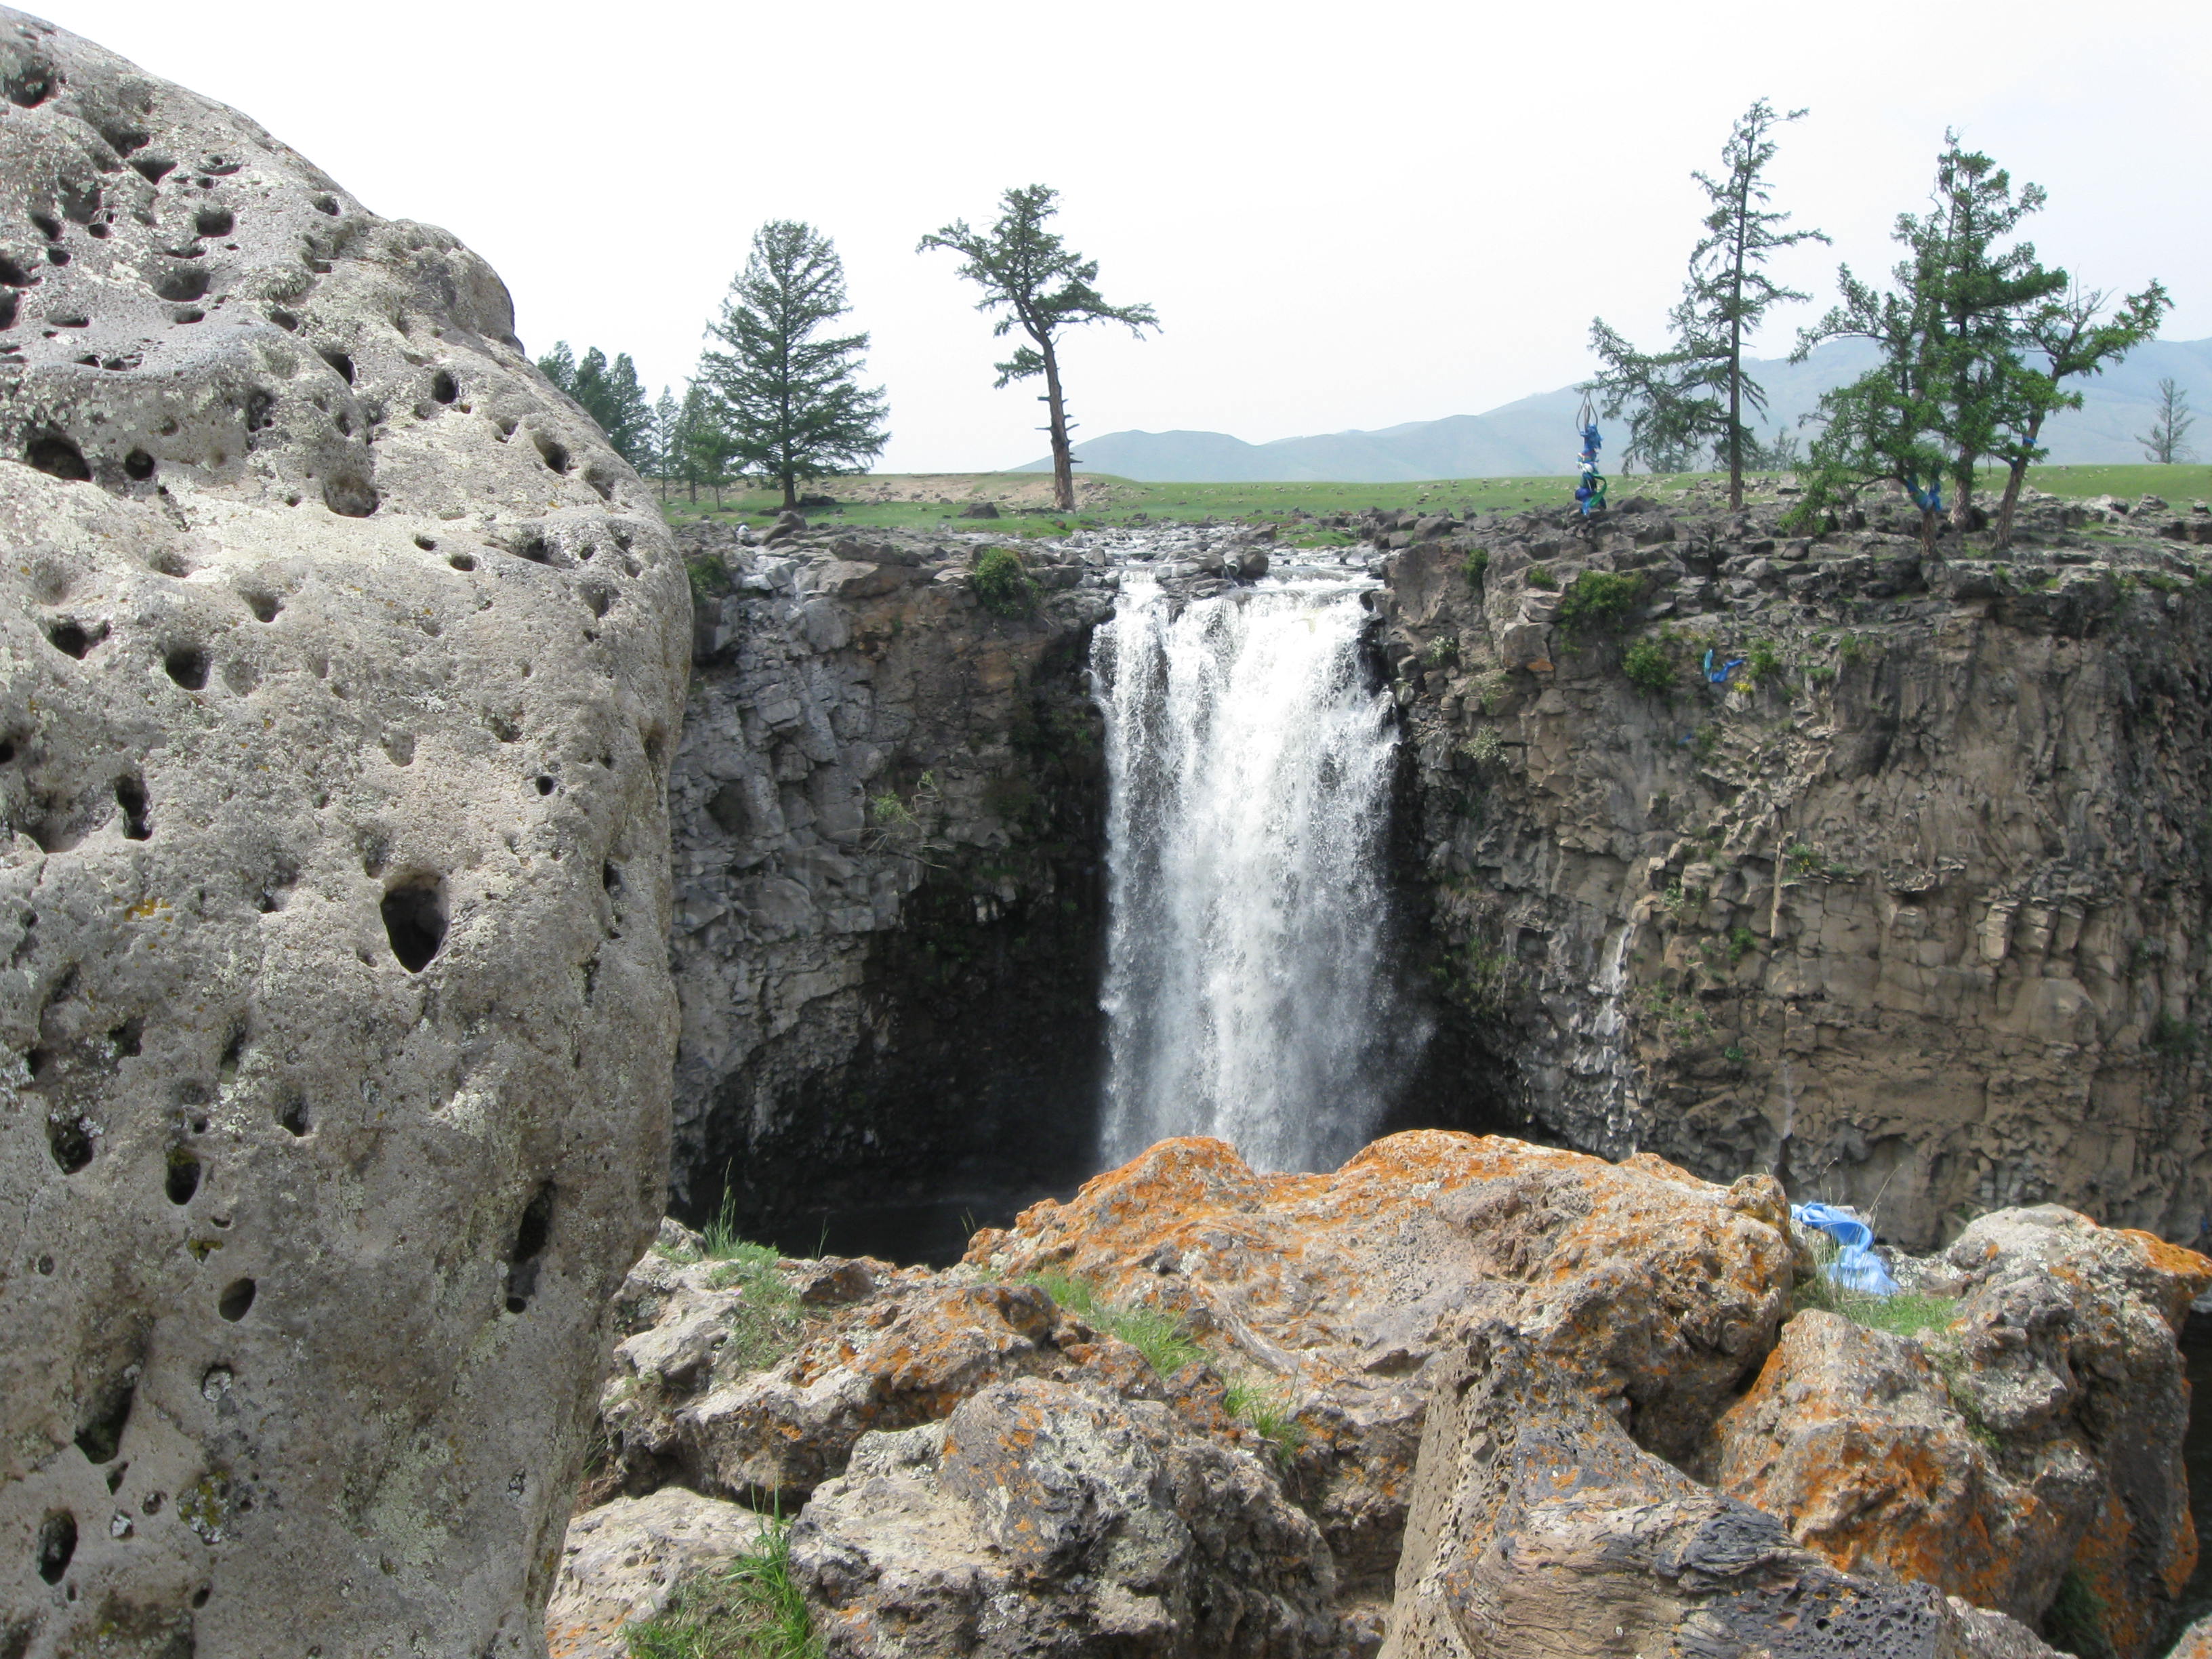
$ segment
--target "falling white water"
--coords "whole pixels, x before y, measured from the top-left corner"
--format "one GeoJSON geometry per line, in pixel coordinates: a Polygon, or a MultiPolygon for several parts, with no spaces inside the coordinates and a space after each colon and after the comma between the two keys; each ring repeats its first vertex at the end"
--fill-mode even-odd
{"type": "Polygon", "coordinates": [[[1112,621],[1097,632],[1092,662],[1108,726],[1109,948],[1103,1003],[1109,1022],[1109,1073],[1102,1152],[1117,1164],[1166,1135],[1213,1134],[1231,1141],[1255,1168],[1329,1169],[1362,1145],[1386,1102],[1388,1078],[1407,1034],[1396,1015],[1383,960],[1387,915],[1382,858],[1395,737],[1386,696],[1366,686],[1359,661],[1360,586],[1341,582],[1265,586],[1179,605],[1147,578],[1130,575],[1112,621]]]}

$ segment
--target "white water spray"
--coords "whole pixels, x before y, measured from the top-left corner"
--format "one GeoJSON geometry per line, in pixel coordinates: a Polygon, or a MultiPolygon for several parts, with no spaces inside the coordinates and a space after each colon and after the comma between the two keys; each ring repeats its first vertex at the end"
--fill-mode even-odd
{"type": "Polygon", "coordinates": [[[1102,1151],[1119,1164],[1164,1136],[1211,1133],[1231,1141],[1255,1168],[1330,1169],[1366,1141],[1411,1034],[1396,1012],[1383,959],[1388,919],[1382,862],[1395,739],[1386,696],[1366,688],[1359,663],[1360,586],[1341,582],[1271,586],[1178,605],[1146,578],[1130,575],[1112,621],[1097,634],[1092,662],[1108,725],[1109,941],[1103,1000],[1109,1030],[1109,1076],[1102,1151]]]}

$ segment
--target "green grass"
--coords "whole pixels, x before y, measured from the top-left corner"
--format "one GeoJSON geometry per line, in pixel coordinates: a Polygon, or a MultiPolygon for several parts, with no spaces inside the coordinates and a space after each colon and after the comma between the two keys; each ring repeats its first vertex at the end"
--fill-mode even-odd
{"type": "Polygon", "coordinates": [[[1294,1455],[1304,1443],[1304,1431],[1296,1419],[1291,1388],[1284,1383],[1247,1377],[1231,1382],[1225,1392],[1224,1405],[1229,1415],[1250,1428],[1270,1444],[1279,1457],[1286,1460],[1294,1455]]]}
{"type": "Polygon", "coordinates": [[[977,600],[988,611],[1005,617],[1026,615],[1035,608],[1037,590],[1035,582],[1029,577],[1020,555],[1010,547],[994,546],[985,549],[975,562],[971,580],[977,600]]]}
{"type": "Polygon", "coordinates": [[[2111,1659],[2114,1650],[2106,1633],[2108,1620],[2104,1601],[2089,1585],[2077,1569],[2069,1567],[2043,1619],[2042,1636],[2051,1646],[2078,1659],[2111,1659]]]}
{"type": "Polygon", "coordinates": [[[791,1577],[789,1566],[789,1522],[778,1518],[767,1523],[757,1545],[726,1564],[684,1581],[659,1616],[629,1626],[623,1632],[632,1659],[820,1659],[823,1645],[812,1631],[801,1593],[791,1577]]]}
{"type": "Polygon", "coordinates": [[[702,1231],[702,1244],[697,1253],[681,1253],[655,1246],[658,1254],[687,1266],[704,1260],[716,1264],[705,1277],[714,1289],[740,1288],[743,1298],[726,1317],[730,1334],[723,1352],[745,1370],[758,1370],[773,1364],[797,1346],[804,1329],[804,1312],[798,1297],[778,1269],[781,1256],[774,1248],[749,1241],[738,1235],[734,1221],[734,1194],[726,1188],[718,1213],[702,1231]]]}
{"type": "Polygon", "coordinates": [[[1024,1281],[1045,1291],[1055,1304],[1137,1349],[1157,1375],[1165,1379],[1202,1354],[1180,1319],[1159,1309],[1140,1305],[1123,1306],[1104,1302],[1089,1283],[1064,1273],[1048,1271],[1024,1275],[1024,1281]]]}
{"type": "MultiPolygon", "coordinates": [[[[1066,515],[1010,510],[1000,521],[959,520],[964,501],[858,502],[807,511],[810,524],[855,529],[986,530],[1006,541],[1063,534],[1065,526],[1124,525],[1136,520],[1288,521],[1297,516],[1407,508],[1461,514],[1572,507],[1573,475],[1530,476],[1406,483],[1146,483],[1107,475],[1080,475],[1104,487],[1105,500],[1066,515]]],[[[2212,465],[2034,467],[2028,475],[2028,487],[2076,500],[2109,494],[2128,501],[2148,492],[2185,509],[2196,499],[2212,499],[2212,465]]],[[[720,509],[704,493],[697,504],[672,491],[665,510],[674,524],[702,516],[767,528],[781,507],[780,494],[761,491],[726,491],[720,509]]],[[[1613,480],[1617,500],[1641,495],[1663,505],[1681,506],[1695,485],[1721,481],[1717,474],[1638,475],[1613,480]]],[[[984,493],[1037,487],[1040,474],[926,475],[932,494],[975,489],[984,493]]],[[[2002,473],[1987,471],[1978,483],[1978,497],[1991,507],[2002,487],[2002,473]]],[[[1340,545],[1343,537],[1307,531],[1287,538],[1291,545],[1340,545]]],[[[861,487],[860,481],[829,480],[820,489],[831,495],[861,487]]],[[[903,483],[896,474],[870,478],[868,487],[903,483]]]]}
{"type": "Polygon", "coordinates": [[[1841,1249],[1829,1235],[1810,1229],[1804,1234],[1819,1270],[1796,1287],[1792,1311],[1817,1309],[1840,1315],[1865,1328],[1908,1338],[1946,1328],[1956,1316],[1958,1298],[1905,1291],[1886,1297],[1850,1289],[1829,1279],[1826,1270],[1837,1258],[1841,1249]]]}

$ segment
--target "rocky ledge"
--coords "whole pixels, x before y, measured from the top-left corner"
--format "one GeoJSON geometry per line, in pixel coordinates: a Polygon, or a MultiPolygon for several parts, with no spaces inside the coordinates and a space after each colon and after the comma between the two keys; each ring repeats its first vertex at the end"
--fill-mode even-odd
{"type": "Polygon", "coordinates": [[[1468,1051],[1499,1063],[1513,1109],[1546,1134],[1614,1158],[1647,1147],[1705,1174],[1769,1168],[1798,1190],[1876,1208],[1885,1234],[1918,1249],[1942,1243],[1983,1210],[2051,1200],[2179,1240],[2198,1241],[2212,1212],[2204,910],[2212,881],[2212,514],[2157,502],[2074,504],[2031,498],[2010,550],[1947,531],[1928,552],[1904,503],[1877,504],[1818,534],[1793,534],[1782,502],[1735,514],[1628,499],[1607,520],[1372,516],[1358,527],[1390,547],[1378,645],[1389,657],[1409,746],[1407,876],[1422,896],[1433,975],[1468,1051]]]}
{"type": "Polygon", "coordinates": [[[1771,1177],[1712,1186],[1646,1153],[1621,1163],[1499,1139],[1428,1130],[1385,1138],[1330,1176],[1257,1175],[1218,1141],[1177,1139],[975,1239],[965,1261],[944,1272],[735,1249],[718,1258],[672,1223],[617,1298],[623,1337],[601,1406],[603,1453],[549,1618],[556,1654],[617,1654],[607,1608],[648,1618],[681,1583],[691,1536],[793,1513],[789,1567],[831,1656],[1251,1656],[1675,1654],[2048,1655],[2033,1628],[2135,1659],[2154,1651],[2197,1554],[2178,1453],[2189,1397],[2174,1335],[2212,1261],[2051,1206],[1985,1215],[1936,1258],[1893,1258],[1911,1294],[1877,1310],[1833,1292],[1771,1177]]]}

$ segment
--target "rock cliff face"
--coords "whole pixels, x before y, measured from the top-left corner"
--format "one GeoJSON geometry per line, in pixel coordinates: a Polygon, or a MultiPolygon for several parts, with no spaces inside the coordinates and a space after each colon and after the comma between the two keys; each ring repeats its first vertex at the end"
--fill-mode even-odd
{"type": "Polygon", "coordinates": [[[1095,557],[1031,553],[1029,592],[994,611],[980,603],[970,580],[975,546],[912,537],[785,532],[764,547],[708,525],[684,532],[699,603],[691,696],[672,784],[677,900],[671,955],[684,1012],[677,1088],[675,1182],[679,1210],[697,1218],[715,1213],[727,1178],[739,1221],[756,1237],[783,1230],[816,1243],[818,1211],[934,1198],[957,1210],[1079,1179],[1090,1171],[1102,1029],[1097,992],[1102,939],[1104,789],[1097,719],[1085,682],[1090,629],[1111,610],[1095,557]]]}
{"type": "Polygon", "coordinates": [[[599,1373],[611,1296],[660,1211],[675,1008],[666,969],[665,765],[677,744],[688,623],[683,570],[650,497],[591,425],[527,364],[498,277],[445,232],[378,216],[250,121],[22,14],[0,10],[0,1653],[534,1655],[599,1373]]]}
{"type": "Polygon", "coordinates": [[[1630,501],[1591,535],[1539,518],[1382,526],[1396,546],[1382,605],[1412,753],[1419,878],[1462,1037],[1499,1060],[1519,1107],[1553,1136],[1616,1157],[1645,1146],[1705,1173],[1773,1169],[1796,1193],[1869,1206],[1884,1234],[1916,1247],[1946,1240],[1982,1210],[2050,1199],[2183,1242],[2201,1237],[2212,1208],[2203,1044],[2212,795],[2206,747],[2212,611],[2195,546],[2212,536],[2205,514],[2031,507],[2020,545],[2001,556],[1948,534],[1931,557],[1884,512],[1818,538],[1787,537],[1775,511],[1679,516],[1630,501]]]}

